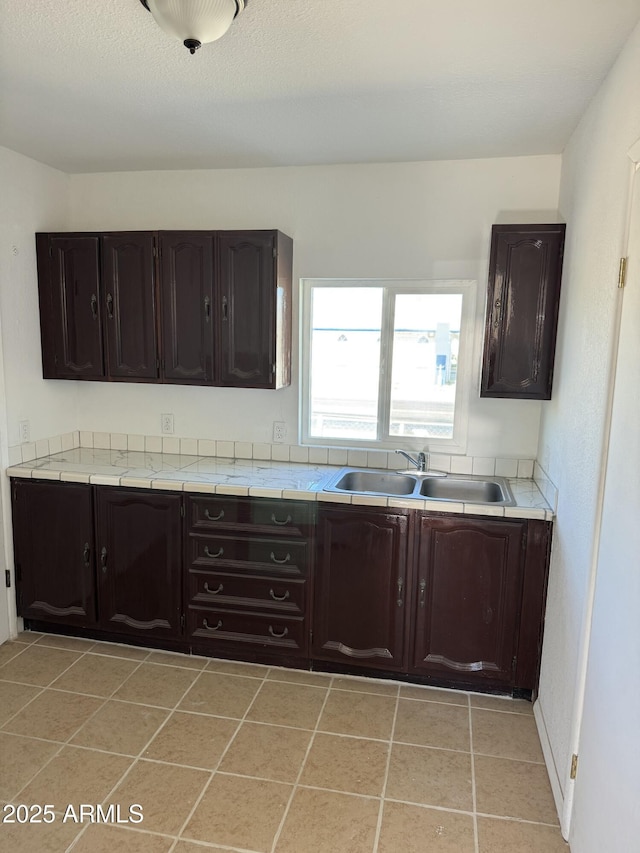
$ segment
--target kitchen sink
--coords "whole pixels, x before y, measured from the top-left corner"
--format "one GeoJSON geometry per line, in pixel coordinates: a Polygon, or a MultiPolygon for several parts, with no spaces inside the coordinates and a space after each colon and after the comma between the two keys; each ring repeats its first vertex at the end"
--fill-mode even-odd
{"type": "Polygon", "coordinates": [[[343,468],[331,478],[324,491],[339,493],[405,497],[410,498],[468,503],[514,506],[515,502],[507,481],[499,476],[489,478],[457,475],[431,476],[418,473],[412,474],[370,469],[343,468]]]}

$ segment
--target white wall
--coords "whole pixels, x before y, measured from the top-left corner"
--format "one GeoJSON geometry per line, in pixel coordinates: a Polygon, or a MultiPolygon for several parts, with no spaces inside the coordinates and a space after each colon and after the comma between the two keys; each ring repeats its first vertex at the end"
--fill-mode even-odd
{"type": "MultiPolygon", "coordinates": [[[[477,278],[479,286],[475,363],[480,363],[490,230],[494,221],[556,221],[560,162],[559,156],[380,165],[81,175],[71,176],[71,226],[76,229],[192,229],[278,228],[294,238],[294,283],[302,277],[338,277],[477,278]]],[[[174,412],[176,435],[269,442],[273,420],[287,422],[289,443],[297,442],[297,370],[294,366],[293,386],[276,392],[248,390],[85,384],[79,388],[79,425],[80,429],[150,434],[158,433],[160,412],[174,412]]],[[[473,393],[467,453],[471,455],[534,458],[537,445],[540,403],[480,399],[473,393]]],[[[297,325],[297,298],[293,308],[297,325]]]]}
{"type": "MultiPolygon", "coordinates": [[[[580,680],[583,674],[585,642],[589,626],[597,553],[596,544],[606,435],[606,414],[612,359],[619,258],[626,252],[625,229],[630,162],[626,152],[640,134],[640,112],[637,86],[640,79],[640,27],[636,29],[572,137],[563,157],[559,211],[568,223],[553,401],[543,409],[538,459],[560,491],[555,525],[538,709],[542,717],[552,755],[550,771],[563,797],[570,796],[569,769],[572,750],[576,748],[576,716],[580,710],[580,680]]],[[[621,493],[609,494],[607,510],[616,514],[625,498],[621,493]]],[[[597,821],[614,819],[593,809],[590,815],[582,812],[581,820],[597,821]]],[[[583,826],[576,851],[605,849],[586,845],[583,826]]],[[[591,784],[604,787],[612,782],[604,773],[591,784]]],[[[616,651],[624,659],[628,654],[621,636],[616,651]]],[[[621,737],[637,738],[636,729],[619,732],[621,737]]],[[[619,602],[624,602],[625,588],[619,589],[619,602]]],[[[638,422],[626,425],[637,432],[638,422]]],[[[614,820],[624,820],[624,814],[617,813],[614,820]]],[[[637,672],[629,671],[629,678],[637,678],[637,672]]],[[[606,849],[626,849],[613,844],[606,849]]]]}

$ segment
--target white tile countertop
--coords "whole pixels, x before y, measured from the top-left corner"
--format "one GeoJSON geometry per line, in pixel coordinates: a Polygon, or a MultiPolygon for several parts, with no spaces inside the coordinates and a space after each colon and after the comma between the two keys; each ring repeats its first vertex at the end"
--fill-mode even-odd
{"type": "Polygon", "coordinates": [[[413,508],[441,512],[552,520],[553,512],[533,479],[508,479],[517,506],[509,507],[473,503],[324,492],[324,487],[341,466],[248,459],[239,459],[150,452],[79,447],[9,467],[6,472],[9,477],[27,478],[91,484],[171,490],[200,493],[292,499],[361,505],[413,508]]]}

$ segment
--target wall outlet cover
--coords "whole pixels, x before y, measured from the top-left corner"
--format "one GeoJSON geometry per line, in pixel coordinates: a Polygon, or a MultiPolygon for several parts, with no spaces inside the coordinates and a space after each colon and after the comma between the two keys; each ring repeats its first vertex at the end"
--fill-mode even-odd
{"type": "Polygon", "coordinates": [[[273,433],[272,437],[273,443],[282,443],[286,440],[287,430],[286,423],[282,422],[273,422],[273,433]]]}
{"type": "Polygon", "coordinates": [[[171,413],[165,413],[161,415],[161,432],[164,434],[174,434],[174,415],[171,413]]]}
{"type": "Polygon", "coordinates": [[[21,443],[25,443],[30,441],[30,424],[29,420],[23,420],[19,422],[19,437],[21,443]]]}

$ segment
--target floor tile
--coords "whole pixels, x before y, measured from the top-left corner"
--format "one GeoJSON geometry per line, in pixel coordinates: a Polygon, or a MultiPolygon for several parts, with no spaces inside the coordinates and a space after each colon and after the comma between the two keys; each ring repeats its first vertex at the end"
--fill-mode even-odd
{"type": "Polygon", "coordinates": [[[23,735],[57,741],[67,741],[92,715],[103,703],[102,699],[47,689],[42,692],[27,706],[3,726],[3,730],[23,735]]]}
{"type": "Polygon", "coordinates": [[[16,853],[60,853],[67,850],[73,841],[83,830],[83,826],[70,821],[63,824],[62,818],[58,818],[53,824],[2,824],[2,837],[3,849],[16,853]]]}
{"type": "Polygon", "coordinates": [[[475,756],[475,769],[477,812],[485,814],[511,817],[551,824],[557,823],[557,816],[545,765],[481,756],[475,756]]]}
{"type": "Polygon", "coordinates": [[[18,684],[0,681],[0,727],[36,696],[43,689],[35,686],[18,684]]]}
{"type": "Polygon", "coordinates": [[[533,715],[517,714],[505,714],[495,711],[472,709],[471,714],[472,720],[473,752],[494,756],[542,763],[544,760],[535,722],[533,715]]]}
{"type": "Polygon", "coordinates": [[[71,691],[98,696],[107,697],[120,687],[124,681],[128,678],[139,664],[133,661],[128,661],[116,658],[105,658],[97,668],[95,658],[90,656],[83,656],[52,683],[51,687],[57,689],[71,691]]]}
{"type": "Polygon", "coordinates": [[[108,799],[110,803],[125,805],[138,804],[142,806],[144,819],[141,825],[145,830],[172,835],[177,833],[193,808],[209,778],[209,774],[205,771],[146,761],[138,761],[123,781],[108,799]]]}
{"type": "Polygon", "coordinates": [[[187,654],[175,653],[160,651],[152,651],[146,659],[147,663],[163,664],[164,665],[197,670],[202,670],[206,668],[207,662],[206,658],[192,656],[187,654]]]}
{"type": "Polygon", "coordinates": [[[335,676],[331,685],[333,689],[369,693],[388,696],[397,697],[398,693],[398,684],[391,683],[376,679],[355,678],[335,676]]]}
{"type": "Polygon", "coordinates": [[[314,853],[336,853],[343,851],[350,853],[372,853],[377,825],[380,800],[318,790],[298,788],[294,796],[275,849],[276,853],[301,853],[308,850],[314,853]]]}
{"type": "Polygon", "coordinates": [[[168,708],[174,708],[198,676],[198,672],[187,669],[150,664],[144,661],[115,693],[114,698],[124,701],[135,702],[143,704],[168,708]]]}
{"type": "Polygon", "coordinates": [[[479,817],[478,823],[479,853],[486,853],[549,853],[570,853],[568,844],[563,840],[559,828],[538,824],[479,817]]]}
{"type": "Polygon", "coordinates": [[[269,667],[261,665],[218,659],[210,659],[206,666],[207,671],[220,672],[228,674],[233,674],[247,677],[264,678],[269,671],[269,667]]]}
{"type": "MultiPolygon", "coordinates": [[[[386,802],[384,806],[382,824],[377,853],[443,853],[474,853],[475,848],[473,818],[469,815],[406,804],[386,802]]],[[[517,848],[510,852],[516,853],[517,848]]]]}
{"type": "Polygon", "coordinates": [[[73,853],[113,853],[113,851],[121,850],[125,853],[167,853],[174,842],[174,838],[149,833],[105,824],[96,824],[88,826],[83,834],[73,848],[73,853]]]}
{"type": "Polygon", "coordinates": [[[473,810],[471,755],[467,753],[398,744],[393,744],[385,797],[392,799],[439,807],[471,811],[473,810]]]}
{"type": "Polygon", "coordinates": [[[301,684],[309,686],[326,687],[330,686],[332,676],[324,673],[310,672],[300,670],[279,668],[274,667],[270,669],[266,679],[280,682],[301,684]]]}
{"type": "Polygon", "coordinates": [[[256,722],[261,722],[310,729],[315,727],[327,693],[327,689],[301,685],[267,681],[263,683],[247,715],[247,719],[256,722]]]}
{"type": "Polygon", "coordinates": [[[470,702],[472,708],[483,708],[488,710],[492,710],[524,714],[533,715],[533,703],[522,699],[514,699],[507,697],[478,694],[470,694],[470,702]]]}
{"type": "Polygon", "coordinates": [[[370,796],[381,797],[387,765],[389,745],[383,742],[359,738],[318,733],[314,739],[313,744],[306,761],[300,784],[305,785],[370,796]]]}
{"type": "Polygon", "coordinates": [[[63,812],[68,804],[91,803],[101,803],[131,765],[132,758],[73,747],[64,747],[31,781],[20,795],[24,802],[53,804],[56,810],[63,812]]]}
{"type": "Polygon", "coordinates": [[[390,740],[397,699],[391,697],[331,690],[318,725],[319,730],[327,732],[346,734],[363,737],[390,740]]]}
{"type": "Polygon", "coordinates": [[[25,649],[19,656],[14,658],[0,668],[0,679],[41,686],[47,686],[80,657],[79,653],[65,650],[53,649],[32,644],[25,649]]]}
{"type": "Polygon", "coordinates": [[[199,714],[175,712],[154,738],[144,753],[144,757],[171,763],[186,765],[211,770],[215,769],[224,751],[237,729],[238,721],[199,714]]]}
{"type": "Polygon", "coordinates": [[[148,658],[150,653],[148,649],[107,642],[96,642],[89,653],[102,656],[115,657],[120,657],[125,659],[142,661],[148,658]]]}
{"type": "Polygon", "coordinates": [[[101,707],[98,711],[77,733],[70,742],[74,744],[126,755],[138,755],[156,733],[167,718],[169,712],[162,709],[110,700],[101,707]]]}
{"type": "Polygon", "coordinates": [[[18,634],[15,641],[21,643],[29,645],[35,642],[41,637],[44,636],[42,633],[30,631],[23,631],[18,634]]]}
{"type": "Polygon", "coordinates": [[[250,779],[216,773],[202,799],[182,834],[184,838],[243,848],[266,853],[270,850],[292,791],[291,786],[276,782],[250,779]]]}
{"type": "Polygon", "coordinates": [[[179,841],[172,853],[229,853],[229,848],[224,848],[207,844],[207,845],[200,844],[196,842],[186,841],[179,841]]]}
{"type": "Polygon", "coordinates": [[[57,648],[81,652],[87,651],[95,645],[95,641],[82,638],[70,637],[59,635],[44,635],[36,640],[37,646],[44,646],[52,648],[57,648]]]}
{"type": "Polygon", "coordinates": [[[241,775],[252,776],[276,781],[295,783],[312,736],[311,732],[300,729],[282,727],[259,723],[244,722],[234,739],[220,766],[220,771],[241,775]]]}
{"type": "Polygon", "coordinates": [[[467,694],[461,691],[447,690],[417,685],[400,685],[400,697],[405,698],[465,706],[468,706],[468,698],[467,694]]]}
{"type": "MultiPolygon", "coordinates": [[[[55,755],[60,745],[23,737],[0,733],[0,766],[3,770],[0,774],[0,798],[11,800],[45,765],[55,755]]],[[[6,826],[4,823],[2,827],[3,835],[6,826]]]]}
{"type": "Polygon", "coordinates": [[[16,657],[25,651],[27,647],[25,644],[17,642],[6,642],[0,646],[0,667],[16,657]]]}
{"type": "Polygon", "coordinates": [[[253,700],[262,682],[254,678],[246,678],[206,671],[201,673],[181,702],[179,708],[181,710],[234,718],[242,718],[253,700]]]}
{"type": "Polygon", "coordinates": [[[394,736],[395,741],[442,748],[470,751],[469,714],[467,708],[439,703],[399,699],[394,736]]]}

